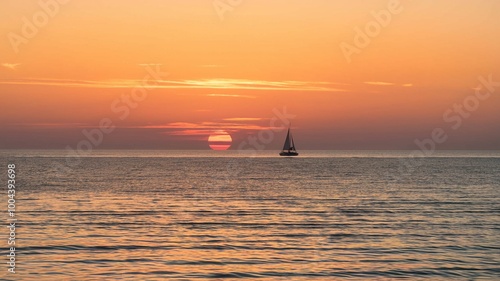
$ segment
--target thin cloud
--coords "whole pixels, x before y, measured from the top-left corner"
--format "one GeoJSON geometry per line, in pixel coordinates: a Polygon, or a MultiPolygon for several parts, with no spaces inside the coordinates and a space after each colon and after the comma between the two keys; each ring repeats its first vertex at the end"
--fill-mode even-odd
{"type": "Polygon", "coordinates": [[[11,124],[11,126],[18,127],[24,127],[43,128],[49,129],[52,128],[86,128],[93,127],[92,125],[85,123],[13,123],[15,124],[11,124]]]}
{"type": "Polygon", "coordinates": [[[211,133],[207,130],[194,130],[188,129],[186,130],[180,130],[168,132],[164,132],[164,134],[166,134],[174,136],[205,136],[211,133]]]}
{"type": "Polygon", "coordinates": [[[364,83],[369,85],[384,86],[392,86],[396,84],[388,82],[375,81],[371,81],[369,82],[364,82],[364,83]]]}
{"type": "MultiPolygon", "coordinates": [[[[241,123],[236,122],[249,121],[259,121],[266,120],[266,118],[228,118],[223,120],[220,122],[213,122],[209,121],[201,122],[174,122],[163,124],[149,125],[124,126],[120,128],[137,129],[171,129],[173,133],[171,134],[180,134],[175,131],[192,131],[191,133],[197,132],[200,134],[205,134],[208,132],[219,131],[221,130],[226,131],[253,130],[257,130],[278,129],[278,127],[261,126],[257,124],[241,123]]],[[[58,123],[40,122],[38,123],[13,123],[9,126],[20,127],[56,128],[94,128],[95,124],[81,123],[58,123]]]]}
{"type": "Polygon", "coordinates": [[[137,64],[142,67],[151,66],[162,66],[162,64],[158,63],[144,63],[140,64],[137,64]]]}
{"type": "Polygon", "coordinates": [[[191,80],[169,81],[160,81],[158,87],[177,88],[211,89],[240,89],[263,90],[273,90],[280,91],[284,90],[293,91],[316,91],[339,92],[347,91],[333,86],[339,85],[335,83],[323,82],[293,81],[274,81],[258,80],[236,79],[202,79],[200,80],[191,80]]]}
{"type": "Polygon", "coordinates": [[[192,122],[173,122],[171,123],[155,125],[141,126],[129,127],[127,128],[164,130],[162,134],[174,136],[206,136],[218,131],[224,131],[228,133],[234,133],[242,131],[255,131],[277,129],[281,129],[276,127],[263,126],[256,124],[241,123],[231,122],[200,122],[196,123],[192,122]]]}
{"type": "MultiPolygon", "coordinates": [[[[33,78],[27,78],[25,79],[0,79],[0,84],[17,85],[28,85],[51,86],[76,87],[87,87],[98,88],[117,87],[121,87],[114,83],[109,83],[96,81],[84,80],[57,79],[33,78]]],[[[131,87],[131,84],[129,84],[125,87],[131,87]]],[[[121,85],[122,87],[125,85],[121,85]]],[[[140,83],[139,81],[136,82],[140,83]]]]}
{"type": "MultiPolygon", "coordinates": [[[[304,91],[327,92],[345,92],[345,89],[337,88],[341,84],[326,82],[300,81],[273,81],[257,80],[235,79],[202,79],[198,80],[161,80],[155,81],[154,85],[147,85],[151,88],[168,89],[233,89],[283,91],[304,91]]],[[[104,88],[130,88],[140,86],[143,81],[141,80],[126,79],[104,80],[100,81],[84,80],[55,79],[45,78],[27,78],[25,79],[6,79],[0,80],[0,84],[27,85],[57,86],[66,87],[81,87],[104,88]]]]}
{"type": "Polygon", "coordinates": [[[207,94],[207,96],[212,97],[224,97],[241,98],[250,98],[252,99],[257,97],[255,96],[246,95],[230,94],[207,94]]]}
{"type": "Polygon", "coordinates": [[[18,63],[3,63],[0,65],[8,69],[13,70],[15,70],[22,64],[18,63]]]}
{"type": "Polygon", "coordinates": [[[263,126],[255,124],[243,124],[231,122],[201,122],[197,123],[187,122],[172,122],[172,123],[153,125],[140,126],[130,127],[129,128],[157,129],[185,129],[208,130],[258,130],[273,129],[275,128],[263,126]]]}
{"type": "Polygon", "coordinates": [[[220,68],[225,66],[221,65],[209,64],[207,65],[200,65],[200,67],[205,68],[220,68]]]}
{"type": "MultiPolygon", "coordinates": [[[[212,89],[235,90],[253,90],[258,91],[262,90],[271,91],[299,91],[322,92],[348,92],[348,90],[340,87],[346,86],[350,86],[350,84],[337,83],[333,82],[301,81],[290,81],[292,80],[280,81],[250,80],[244,79],[200,79],[198,80],[159,80],[147,85],[148,88],[161,89],[212,89]]],[[[39,78],[26,78],[22,79],[0,79],[0,85],[4,84],[13,85],[28,85],[51,86],[70,87],[93,88],[131,88],[143,86],[144,80],[124,79],[92,80],[60,79],[39,78]]],[[[390,86],[413,87],[413,83],[397,84],[391,82],[377,81],[367,81],[362,83],[367,85],[378,86],[390,86]]],[[[252,99],[257,96],[248,95],[217,93],[211,93],[204,96],[213,97],[242,98],[247,98],[252,99]]],[[[9,64],[10,67],[16,68],[18,64],[9,64]]],[[[184,93],[178,95],[186,95],[184,93]]],[[[2,66],[6,67],[4,63],[2,66]]]]}
{"type": "Polygon", "coordinates": [[[268,118],[261,118],[255,117],[257,118],[241,117],[236,117],[234,118],[225,118],[222,120],[227,121],[259,121],[267,119],[268,118]]]}
{"type": "MultiPolygon", "coordinates": [[[[389,82],[377,81],[369,81],[367,82],[363,82],[364,84],[378,86],[398,86],[398,84],[393,83],[389,82]]],[[[407,83],[405,84],[401,84],[402,87],[413,87],[413,84],[411,83],[407,83]]]]}

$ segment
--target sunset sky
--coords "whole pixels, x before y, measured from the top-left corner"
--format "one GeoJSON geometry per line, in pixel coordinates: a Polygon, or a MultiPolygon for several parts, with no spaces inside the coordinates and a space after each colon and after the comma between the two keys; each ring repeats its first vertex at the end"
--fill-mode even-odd
{"type": "Polygon", "coordinates": [[[430,138],[435,128],[442,128],[448,137],[437,149],[500,149],[500,83],[493,88],[480,82],[480,77],[500,82],[500,0],[422,0],[418,1],[362,0],[244,0],[240,1],[216,0],[151,0],[55,1],[4,0],[0,4],[0,149],[23,148],[55,148],[75,147],[85,136],[82,132],[95,130],[104,118],[116,126],[95,149],[210,149],[208,139],[211,134],[213,143],[232,140],[232,149],[263,130],[274,130],[270,141],[262,146],[266,149],[280,149],[287,132],[276,128],[281,122],[271,122],[278,111],[293,115],[292,128],[298,149],[416,149],[415,140],[430,138]],[[356,43],[359,30],[366,34],[367,25],[371,34],[363,46],[356,43]],[[382,24],[376,22],[377,15],[389,15],[382,24]],[[346,57],[346,45],[357,50],[346,57]],[[454,105],[465,105],[461,116],[454,105]],[[220,137],[218,132],[227,132],[231,137],[220,137]],[[152,71],[159,71],[162,77],[153,77],[152,71]],[[475,92],[481,92],[483,99],[478,99],[475,92]],[[133,101],[140,93],[144,99],[133,101]]]}

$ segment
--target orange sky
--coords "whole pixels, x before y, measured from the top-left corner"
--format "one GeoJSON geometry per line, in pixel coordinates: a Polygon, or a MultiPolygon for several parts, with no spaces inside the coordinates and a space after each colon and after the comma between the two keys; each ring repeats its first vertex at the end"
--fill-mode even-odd
{"type": "MultiPolygon", "coordinates": [[[[464,117],[456,130],[459,113],[452,111],[445,120],[443,114],[474,95],[480,76],[500,82],[500,3],[496,0],[399,1],[395,0],[350,1],[244,0],[234,7],[223,6],[236,1],[218,0],[191,1],[175,0],[40,1],[47,4],[44,8],[36,1],[7,0],[0,2],[0,133],[0,148],[57,148],[74,147],[85,137],[81,130],[95,130],[103,118],[111,120],[116,129],[94,148],[208,149],[207,139],[211,132],[224,130],[232,135],[234,149],[250,136],[269,128],[275,111],[285,108],[293,116],[293,129],[298,149],[416,149],[415,139],[430,138],[433,128],[443,128],[449,137],[439,148],[444,149],[500,149],[500,87],[464,117]],[[363,30],[375,21],[374,14],[388,14],[391,19],[376,30],[366,46],[356,45],[355,38],[358,28],[363,30]],[[145,99],[127,105],[122,99],[135,93],[134,88],[146,92],[145,99]],[[346,58],[341,44],[357,47],[357,52],[346,58]],[[153,79],[148,69],[163,72],[160,79],[153,79]],[[150,87],[141,88],[147,75],[150,87]],[[217,11],[213,3],[228,9],[217,11]]],[[[285,133],[280,130],[264,149],[280,149],[285,133]]],[[[482,86],[481,91],[488,93],[488,86],[482,86]]]]}

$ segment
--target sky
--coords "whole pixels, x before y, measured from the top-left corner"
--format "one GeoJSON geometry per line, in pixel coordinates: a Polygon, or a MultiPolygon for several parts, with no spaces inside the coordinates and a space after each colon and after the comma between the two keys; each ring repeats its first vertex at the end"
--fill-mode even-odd
{"type": "Polygon", "coordinates": [[[5,0],[0,3],[0,149],[193,149],[228,148],[233,150],[250,148],[280,150],[290,123],[297,149],[431,149],[500,149],[500,2],[496,0],[443,0],[439,1],[353,0],[251,0],[168,0],[111,0],[95,1],[73,0],[5,0]]]}

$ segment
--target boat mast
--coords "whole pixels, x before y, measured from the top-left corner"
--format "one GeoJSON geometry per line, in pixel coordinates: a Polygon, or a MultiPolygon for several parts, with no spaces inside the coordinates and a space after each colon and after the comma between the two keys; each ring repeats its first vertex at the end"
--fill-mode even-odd
{"type": "Polygon", "coordinates": [[[295,150],[295,146],[294,144],[293,137],[290,132],[291,124],[291,123],[290,121],[288,132],[290,140],[289,151],[291,147],[291,150],[295,150]]]}

